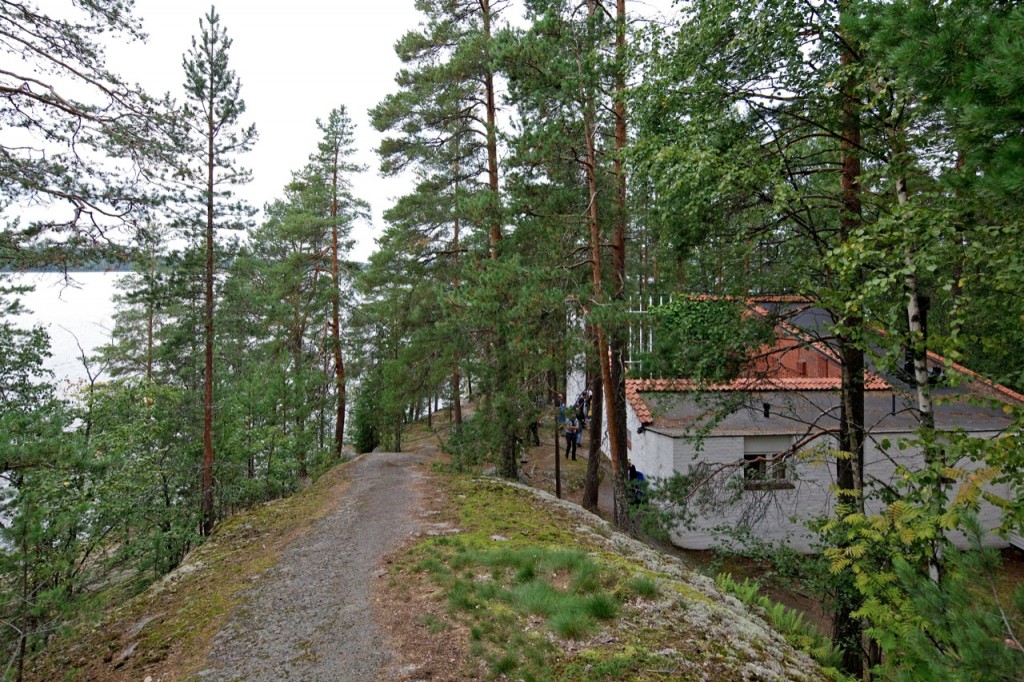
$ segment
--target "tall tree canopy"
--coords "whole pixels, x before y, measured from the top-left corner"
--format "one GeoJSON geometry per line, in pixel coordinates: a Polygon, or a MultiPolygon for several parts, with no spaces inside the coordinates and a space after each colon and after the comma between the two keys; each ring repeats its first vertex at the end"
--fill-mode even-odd
{"type": "Polygon", "coordinates": [[[215,9],[211,7],[210,11],[200,22],[200,36],[192,38],[192,47],[183,58],[187,101],[182,116],[185,127],[183,166],[185,197],[192,209],[186,207],[185,224],[193,239],[200,240],[205,251],[204,334],[203,527],[204,536],[211,532],[215,521],[213,491],[213,462],[214,384],[215,230],[219,228],[240,229],[252,212],[246,204],[234,199],[230,189],[249,180],[249,172],[238,165],[237,156],[249,150],[256,139],[256,126],[242,127],[241,120],[245,112],[245,103],[240,97],[240,81],[228,65],[228,53],[231,43],[215,9]]]}
{"type": "Polygon", "coordinates": [[[165,130],[167,102],[151,99],[141,87],[127,82],[107,67],[100,37],[113,34],[127,40],[141,39],[140,27],[123,0],[60,3],[62,11],[25,2],[0,2],[0,29],[5,66],[0,78],[0,200],[7,222],[0,231],[0,265],[22,267],[53,263],[66,264],[117,254],[139,225],[147,207],[156,199],[152,181],[160,175],[168,148],[165,130]]]}

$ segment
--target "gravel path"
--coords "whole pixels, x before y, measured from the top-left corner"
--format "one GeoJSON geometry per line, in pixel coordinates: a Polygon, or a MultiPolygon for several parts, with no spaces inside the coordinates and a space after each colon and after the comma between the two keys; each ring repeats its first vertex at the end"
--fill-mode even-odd
{"type": "Polygon", "coordinates": [[[420,489],[422,454],[379,453],[360,457],[351,464],[351,484],[335,510],[319,521],[312,530],[286,548],[278,564],[261,578],[215,639],[206,669],[196,675],[198,680],[295,681],[349,681],[374,680],[391,657],[376,626],[368,598],[370,584],[379,571],[378,563],[419,528],[418,512],[422,505],[420,489]]]}

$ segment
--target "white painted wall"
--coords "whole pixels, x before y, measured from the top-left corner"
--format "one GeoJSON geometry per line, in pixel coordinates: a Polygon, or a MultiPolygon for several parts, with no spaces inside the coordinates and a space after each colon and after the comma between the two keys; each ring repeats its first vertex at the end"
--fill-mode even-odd
{"type": "Polygon", "coordinates": [[[567,405],[573,405],[581,393],[586,390],[586,378],[585,373],[582,369],[587,358],[583,355],[575,357],[572,368],[567,375],[566,380],[566,394],[565,399],[567,405]]]}
{"type": "MultiPolygon", "coordinates": [[[[799,552],[818,552],[813,534],[807,531],[806,524],[815,517],[830,513],[835,503],[832,487],[835,481],[834,462],[830,459],[818,461],[808,453],[806,459],[792,458],[788,464],[793,474],[793,489],[765,491],[741,491],[738,503],[724,507],[699,498],[692,503],[693,528],[679,527],[669,535],[677,546],[694,549],[710,549],[730,544],[727,530],[747,527],[755,538],[775,544],[784,544],[799,552]]],[[[699,463],[724,464],[737,462],[744,452],[765,452],[768,446],[781,451],[792,442],[789,436],[760,437],[718,436],[705,438],[699,452],[687,439],[671,437],[648,430],[639,436],[633,428],[631,434],[633,446],[630,457],[648,479],[669,477],[673,472],[690,473],[699,463]]],[[[871,441],[865,447],[865,470],[871,480],[890,484],[896,479],[897,464],[917,465],[920,461],[920,453],[908,450],[884,453],[877,442],[871,441]]],[[[996,528],[1000,521],[1000,509],[985,502],[978,513],[984,528],[996,528]]],[[[986,546],[1007,547],[1007,541],[991,533],[985,537],[986,546]]],[[[966,540],[959,532],[949,536],[960,547],[966,546],[966,540]]],[[[822,439],[821,447],[836,448],[834,441],[822,439]]],[[[996,494],[1007,495],[1006,486],[993,487],[996,494]]],[[[880,505],[875,501],[869,511],[879,511],[880,505]]],[[[742,470],[737,468],[735,476],[742,477],[742,470]]],[[[630,416],[635,420],[637,416],[629,409],[630,416]]]]}

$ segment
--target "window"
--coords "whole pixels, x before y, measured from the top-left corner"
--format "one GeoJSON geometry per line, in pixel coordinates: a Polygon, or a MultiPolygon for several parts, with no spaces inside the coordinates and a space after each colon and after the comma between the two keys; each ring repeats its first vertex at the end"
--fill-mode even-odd
{"type": "Polygon", "coordinates": [[[744,457],[744,490],[759,490],[790,489],[794,487],[787,477],[786,463],[784,459],[775,460],[775,453],[746,453],[744,457]]]}

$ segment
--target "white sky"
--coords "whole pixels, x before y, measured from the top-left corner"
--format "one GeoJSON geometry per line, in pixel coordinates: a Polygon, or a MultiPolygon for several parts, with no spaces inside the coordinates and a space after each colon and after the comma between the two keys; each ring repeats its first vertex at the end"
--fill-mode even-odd
{"type": "MultiPolygon", "coordinates": [[[[393,77],[400,67],[393,45],[403,33],[416,28],[420,18],[412,0],[219,0],[214,4],[232,42],[228,61],[241,82],[241,95],[248,109],[242,121],[255,124],[260,136],[255,148],[240,160],[255,174],[252,184],[238,192],[260,210],[269,201],[280,196],[292,173],[303,166],[321,138],[314,120],[326,118],[332,109],[345,104],[356,128],[357,160],[369,169],[354,180],[357,195],[371,203],[374,225],[359,224],[354,232],[357,242],[351,256],[362,261],[375,249],[374,240],[383,225],[382,212],[398,197],[410,190],[406,180],[380,178],[375,150],[382,137],[371,127],[367,111],[396,89],[393,77]]],[[[108,67],[156,95],[169,92],[181,102],[184,77],[182,57],[199,31],[199,20],[210,9],[210,0],[135,0],[135,16],[141,18],[149,39],[145,44],[115,45],[107,49],[108,67]]]]}

